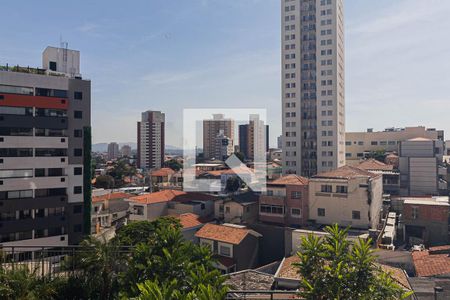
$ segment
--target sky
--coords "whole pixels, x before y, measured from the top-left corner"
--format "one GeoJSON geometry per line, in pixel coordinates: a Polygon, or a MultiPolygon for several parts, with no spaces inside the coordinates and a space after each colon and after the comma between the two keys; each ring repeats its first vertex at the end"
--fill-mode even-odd
{"type": "MultiPolygon", "coordinates": [[[[184,108],[266,108],[270,130],[270,144],[276,146],[276,137],[281,134],[281,49],[280,0],[145,0],[125,1],[99,0],[62,1],[58,0],[36,1],[13,0],[4,2],[0,5],[2,12],[0,31],[0,64],[41,66],[41,53],[48,45],[59,46],[61,38],[73,49],[81,50],[81,74],[92,81],[92,114],[93,142],[136,142],[136,124],[143,110],[160,110],[166,113],[166,145],[181,146],[182,136],[182,114],[184,108]]],[[[445,130],[450,135],[449,111],[450,107],[450,17],[450,0],[345,0],[346,98],[346,131],[352,131],[421,125],[445,130]]]]}

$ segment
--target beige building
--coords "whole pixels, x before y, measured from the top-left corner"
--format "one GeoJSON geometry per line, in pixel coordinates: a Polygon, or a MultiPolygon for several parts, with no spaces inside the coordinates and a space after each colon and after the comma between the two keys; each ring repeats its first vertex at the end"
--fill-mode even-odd
{"type": "Polygon", "coordinates": [[[232,195],[220,200],[215,201],[215,218],[219,220],[223,221],[227,223],[246,224],[251,224],[257,221],[259,208],[258,203],[258,196],[252,192],[242,193],[243,194],[232,195]]]}
{"type": "Polygon", "coordinates": [[[224,135],[232,141],[234,141],[234,134],[235,124],[234,120],[230,119],[225,119],[223,114],[214,114],[212,119],[203,120],[203,145],[204,159],[210,159],[215,158],[216,152],[216,139],[222,130],[224,135]]]}
{"type": "Polygon", "coordinates": [[[146,111],[141,114],[141,121],[137,122],[137,164],[138,168],[149,170],[150,169],[158,169],[162,167],[164,161],[165,141],[165,114],[159,111],[146,111]]]}
{"type": "Polygon", "coordinates": [[[116,142],[112,142],[108,144],[108,149],[107,147],[108,153],[108,160],[112,160],[118,158],[120,153],[119,152],[119,146],[116,142]]]}
{"type": "Polygon", "coordinates": [[[352,228],[369,229],[376,229],[380,221],[383,189],[382,182],[382,176],[350,166],[344,166],[333,171],[321,173],[310,179],[309,184],[309,219],[313,220],[318,224],[324,224],[328,225],[337,223],[341,226],[351,226],[352,228]]]}
{"type": "Polygon", "coordinates": [[[418,126],[416,127],[394,128],[388,128],[383,131],[373,131],[373,129],[369,129],[365,132],[346,132],[346,160],[347,164],[354,165],[368,153],[383,150],[387,152],[399,152],[399,148],[400,142],[419,137],[435,140],[444,140],[444,134],[442,130],[437,130],[433,128],[426,128],[422,126],[418,126]]]}
{"type": "Polygon", "coordinates": [[[345,164],[345,103],[344,74],[344,13],[343,0],[312,0],[306,2],[302,0],[281,0],[282,16],[282,129],[283,173],[295,173],[302,176],[309,177],[318,173],[335,169],[345,164]]]}

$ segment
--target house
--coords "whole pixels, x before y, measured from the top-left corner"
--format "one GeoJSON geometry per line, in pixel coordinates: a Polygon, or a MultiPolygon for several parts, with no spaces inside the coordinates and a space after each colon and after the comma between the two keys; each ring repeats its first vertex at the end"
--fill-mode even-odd
{"type": "Polygon", "coordinates": [[[415,244],[423,243],[426,245],[434,246],[446,244],[449,242],[449,234],[448,230],[449,226],[449,214],[450,210],[449,197],[442,196],[440,197],[402,197],[395,200],[400,200],[403,204],[400,222],[404,225],[404,231],[403,235],[406,243],[415,244]]]}
{"type": "Polygon", "coordinates": [[[262,193],[259,199],[259,220],[262,222],[271,223],[288,226],[300,226],[306,224],[308,218],[309,186],[308,188],[309,181],[308,179],[297,175],[291,174],[267,183],[266,192],[262,193]]]}
{"type": "Polygon", "coordinates": [[[179,220],[182,227],[181,230],[182,234],[185,239],[193,242],[198,243],[198,238],[195,237],[195,234],[204,224],[198,215],[191,213],[184,213],[179,215],[175,215],[174,217],[179,220]]]}
{"type": "Polygon", "coordinates": [[[172,178],[176,172],[170,168],[162,168],[155,170],[151,171],[150,175],[151,179],[151,182],[153,186],[162,186],[162,187],[170,185],[172,182],[172,178]]]}
{"type": "Polygon", "coordinates": [[[109,228],[118,225],[122,222],[125,222],[128,217],[129,203],[125,200],[132,196],[132,195],[126,193],[118,192],[113,192],[92,197],[91,220],[91,233],[98,233],[104,228],[109,228]]]}
{"type": "Polygon", "coordinates": [[[356,167],[370,172],[376,174],[381,174],[383,183],[383,193],[393,195],[400,195],[400,174],[398,170],[395,170],[393,165],[386,164],[377,160],[373,159],[368,159],[359,163],[356,167]]]}
{"type": "Polygon", "coordinates": [[[444,245],[442,246],[432,247],[427,250],[421,251],[413,251],[412,254],[415,269],[417,277],[437,277],[450,276],[450,245],[444,245]]]}
{"type": "Polygon", "coordinates": [[[309,218],[313,221],[318,224],[330,225],[336,223],[342,226],[350,226],[354,228],[367,229],[377,229],[380,222],[380,218],[382,206],[382,175],[373,173],[350,166],[344,166],[335,170],[318,174],[312,177],[309,181],[309,218]]]}
{"type": "Polygon", "coordinates": [[[195,235],[199,240],[199,245],[209,247],[217,259],[216,267],[224,273],[228,273],[256,267],[258,263],[259,245],[259,240],[262,235],[245,227],[231,224],[216,225],[214,224],[205,224],[195,235]]]}
{"type": "Polygon", "coordinates": [[[258,196],[253,192],[246,192],[246,193],[230,195],[225,197],[220,200],[215,201],[215,218],[223,221],[227,223],[233,223],[250,224],[256,222],[258,218],[258,213],[259,209],[258,202],[258,196]]]}
{"type": "Polygon", "coordinates": [[[185,213],[192,213],[204,217],[212,216],[214,213],[214,202],[216,197],[207,194],[194,192],[187,192],[176,190],[172,190],[168,189],[153,193],[144,194],[132,197],[127,200],[130,202],[130,221],[145,220],[152,221],[161,216],[172,215],[179,215],[185,213]]]}

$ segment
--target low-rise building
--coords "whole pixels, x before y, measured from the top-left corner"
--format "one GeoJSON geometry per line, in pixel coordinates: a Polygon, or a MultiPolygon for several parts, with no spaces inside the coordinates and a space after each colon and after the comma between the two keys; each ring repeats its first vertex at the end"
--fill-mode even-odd
{"type": "Polygon", "coordinates": [[[308,207],[309,198],[308,185],[308,179],[297,175],[291,174],[267,183],[267,187],[266,192],[262,193],[259,200],[259,220],[263,222],[291,226],[298,226],[306,224],[308,217],[309,208],[308,207]]]}
{"type": "Polygon", "coordinates": [[[259,244],[260,234],[243,226],[228,224],[219,225],[211,224],[205,224],[195,235],[199,240],[199,244],[210,248],[217,258],[216,267],[224,273],[231,273],[237,271],[253,268],[257,266],[258,262],[259,244]]]}
{"type": "Polygon", "coordinates": [[[336,223],[342,226],[350,226],[354,228],[367,229],[377,229],[380,222],[381,211],[382,207],[382,176],[354,167],[348,166],[344,166],[335,170],[318,174],[312,177],[309,181],[309,219],[318,224],[330,225],[336,223]]]}
{"type": "Polygon", "coordinates": [[[224,222],[229,223],[246,224],[250,224],[256,222],[258,218],[258,213],[259,209],[258,202],[258,195],[252,192],[246,192],[246,193],[230,195],[223,198],[219,200],[215,201],[215,218],[224,222]]]}
{"type": "Polygon", "coordinates": [[[179,220],[182,227],[181,232],[184,238],[185,239],[195,243],[198,243],[198,238],[195,237],[195,233],[205,224],[201,221],[201,219],[198,215],[191,213],[183,213],[185,214],[175,215],[174,217],[179,220]]]}
{"type": "Polygon", "coordinates": [[[446,277],[450,276],[450,245],[444,245],[442,246],[432,247],[427,250],[421,251],[413,251],[412,254],[415,269],[417,277],[435,277],[439,276],[446,277]]]}
{"type": "Polygon", "coordinates": [[[156,170],[152,170],[150,174],[151,178],[152,185],[155,186],[164,187],[173,184],[173,177],[176,172],[170,168],[161,168],[156,170]]]}
{"type": "Polygon", "coordinates": [[[213,216],[214,212],[214,202],[217,198],[208,194],[193,192],[187,192],[176,190],[163,190],[158,192],[141,195],[129,198],[130,206],[130,221],[137,221],[144,220],[153,221],[162,216],[173,215],[180,215],[186,213],[193,213],[203,218],[213,216]]]}
{"type": "Polygon", "coordinates": [[[113,227],[125,222],[128,217],[129,203],[125,200],[133,196],[129,194],[121,192],[113,192],[92,197],[91,216],[91,233],[100,233],[103,229],[113,227]]]}
{"type": "Polygon", "coordinates": [[[447,244],[449,241],[449,220],[450,206],[448,197],[403,197],[405,198],[395,199],[403,203],[403,207],[400,220],[404,227],[404,231],[403,235],[406,243],[413,244],[423,243],[430,246],[447,244]]]}
{"type": "Polygon", "coordinates": [[[383,193],[393,195],[400,195],[400,174],[398,170],[395,170],[393,165],[386,164],[375,159],[368,159],[359,163],[356,167],[370,172],[376,174],[381,174],[383,183],[383,193]]]}

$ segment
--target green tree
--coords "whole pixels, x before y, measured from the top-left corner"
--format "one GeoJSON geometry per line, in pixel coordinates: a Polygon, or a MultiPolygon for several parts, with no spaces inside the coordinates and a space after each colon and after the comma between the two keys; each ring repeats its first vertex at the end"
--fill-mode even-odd
{"type": "Polygon", "coordinates": [[[96,178],[95,182],[95,186],[96,188],[100,188],[109,189],[114,188],[115,184],[115,181],[113,177],[109,175],[101,175],[97,177],[96,178]]]}
{"type": "Polygon", "coordinates": [[[236,176],[231,176],[233,177],[228,178],[226,182],[225,192],[226,191],[230,193],[238,191],[241,185],[242,184],[240,179],[236,176]]]}
{"type": "Polygon", "coordinates": [[[409,295],[374,263],[374,256],[369,241],[359,240],[352,245],[347,239],[348,229],[341,229],[336,225],[324,228],[328,235],[323,238],[316,237],[312,235],[302,238],[301,249],[297,254],[301,260],[297,265],[302,277],[300,295],[307,299],[321,300],[326,299],[373,299],[378,300],[401,299],[409,295]]]}
{"type": "Polygon", "coordinates": [[[170,168],[175,171],[179,171],[182,167],[182,164],[177,161],[178,160],[172,159],[165,162],[164,161],[164,166],[168,168],[170,168]]]}
{"type": "Polygon", "coordinates": [[[365,155],[365,157],[366,159],[371,158],[375,159],[381,162],[384,162],[385,160],[386,154],[385,150],[375,150],[377,151],[372,151],[369,153],[365,155]]]}

